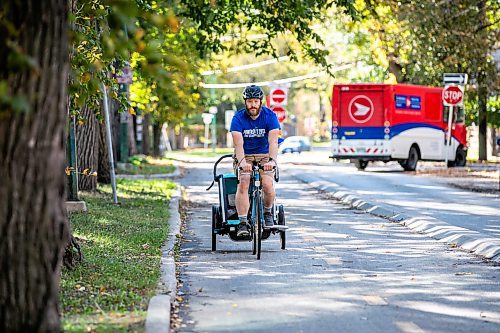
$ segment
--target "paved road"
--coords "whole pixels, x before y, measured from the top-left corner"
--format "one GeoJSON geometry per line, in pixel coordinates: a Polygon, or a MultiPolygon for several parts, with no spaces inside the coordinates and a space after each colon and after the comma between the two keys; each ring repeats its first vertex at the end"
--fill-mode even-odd
{"type": "Polygon", "coordinates": [[[500,195],[479,193],[455,188],[437,180],[433,177],[420,177],[404,172],[397,163],[383,164],[368,167],[366,171],[360,172],[352,165],[344,163],[325,163],[321,156],[325,157],[327,152],[322,151],[318,154],[309,154],[280,156],[280,160],[287,163],[282,163],[283,169],[296,169],[308,175],[313,175],[318,179],[324,180],[364,199],[373,203],[394,207],[394,210],[413,216],[424,216],[435,219],[482,234],[486,237],[500,238],[500,195]],[[301,161],[313,162],[318,160],[324,163],[314,164],[292,164],[290,163],[301,161]]]}
{"type": "Polygon", "coordinates": [[[182,326],[176,332],[435,332],[500,332],[500,277],[498,266],[483,262],[476,256],[451,248],[425,236],[414,233],[399,225],[347,207],[326,198],[286,175],[278,185],[279,199],[285,205],[288,226],[286,251],[280,250],[278,237],[263,242],[262,260],[257,261],[251,253],[251,243],[236,243],[223,236],[218,238],[218,252],[210,252],[210,205],[218,203],[216,190],[205,192],[211,176],[211,164],[190,164],[190,170],[181,182],[188,190],[190,202],[180,257],[180,295],[182,299],[179,310],[182,326]]]}

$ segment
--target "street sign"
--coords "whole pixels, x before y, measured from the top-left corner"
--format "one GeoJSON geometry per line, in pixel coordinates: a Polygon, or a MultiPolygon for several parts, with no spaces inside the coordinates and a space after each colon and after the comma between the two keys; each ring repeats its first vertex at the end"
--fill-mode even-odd
{"type": "Polygon", "coordinates": [[[119,70],[119,72],[116,77],[118,83],[123,84],[132,84],[133,82],[133,73],[130,67],[129,66],[125,66],[119,70]]]}
{"type": "Polygon", "coordinates": [[[286,111],[284,107],[277,105],[271,108],[272,111],[276,113],[278,120],[281,124],[286,118],[286,111]]]}
{"type": "Polygon", "coordinates": [[[270,91],[270,104],[273,105],[287,105],[287,90],[283,88],[279,87],[272,87],[270,91]]]}
{"type": "Polygon", "coordinates": [[[468,75],[464,73],[444,73],[443,76],[443,84],[446,85],[453,84],[462,85],[462,86],[467,84],[468,79],[468,75]]]}
{"type": "Polygon", "coordinates": [[[455,85],[446,85],[442,93],[442,100],[443,98],[444,105],[450,106],[454,106],[463,105],[464,96],[463,89],[461,86],[455,85]]]}

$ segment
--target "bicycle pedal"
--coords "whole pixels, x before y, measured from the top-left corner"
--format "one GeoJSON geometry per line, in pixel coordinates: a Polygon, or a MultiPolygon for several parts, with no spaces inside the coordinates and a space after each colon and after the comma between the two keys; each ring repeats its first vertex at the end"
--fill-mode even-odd
{"type": "Polygon", "coordinates": [[[272,228],[272,229],[285,230],[289,228],[288,226],[282,225],[274,225],[272,228]]]}

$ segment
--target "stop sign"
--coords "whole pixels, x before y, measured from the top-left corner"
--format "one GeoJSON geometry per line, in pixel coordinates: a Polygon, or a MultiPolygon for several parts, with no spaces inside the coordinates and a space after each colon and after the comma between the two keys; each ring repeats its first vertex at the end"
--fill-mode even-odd
{"type": "Polygon", "coordinates": [[[270,96],[271,104],[281,104],[279,105],[286,104],[286,102],[287,94],[284,89],[278,88],[271,90],[270,96]]]}
{"type": "Polygon", "coordinates": [[[281,124],[286,118],[286,110],[281,106],[275,106],[271,108],[272,111],[276,113],[278,120],[281,124]]]}
{"type": "Polygon", "coordinates": [[[442,98],[445,105],[450,106],[454,106],[461,105],[463,104],[464,96],[463,90],[460,86],[456,85],[447,85],[443,90],[442,94],[442,98]]]}

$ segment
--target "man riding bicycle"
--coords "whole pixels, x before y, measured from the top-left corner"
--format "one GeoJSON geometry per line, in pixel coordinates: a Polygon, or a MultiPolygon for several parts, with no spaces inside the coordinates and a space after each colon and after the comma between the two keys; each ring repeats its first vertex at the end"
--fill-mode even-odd
{"type": "Polygon", "coordinates": [[[235,171],[239,171],[239,183],[235,199],[237,212],[240,223],[238,227],[237,236],[249,236],[247,216],[250,204],[248,192],[252,167],[252,161],[257,161],[263,168],[261,180],[264,194],[263,200],[264,206],[264,223],[266,228],[274,226],[272,212],[275,196],[273,178],[275,170],[272,168],[277,167],[278,140],[280,125],[275,113],[261,104],[264,94],[261,88],[255,85],[251,85],[246,87],[243,93],[245,108],[238,111],[233,117],[230,128],[235,148],[234,159],[234,165],[235,171]]]}

